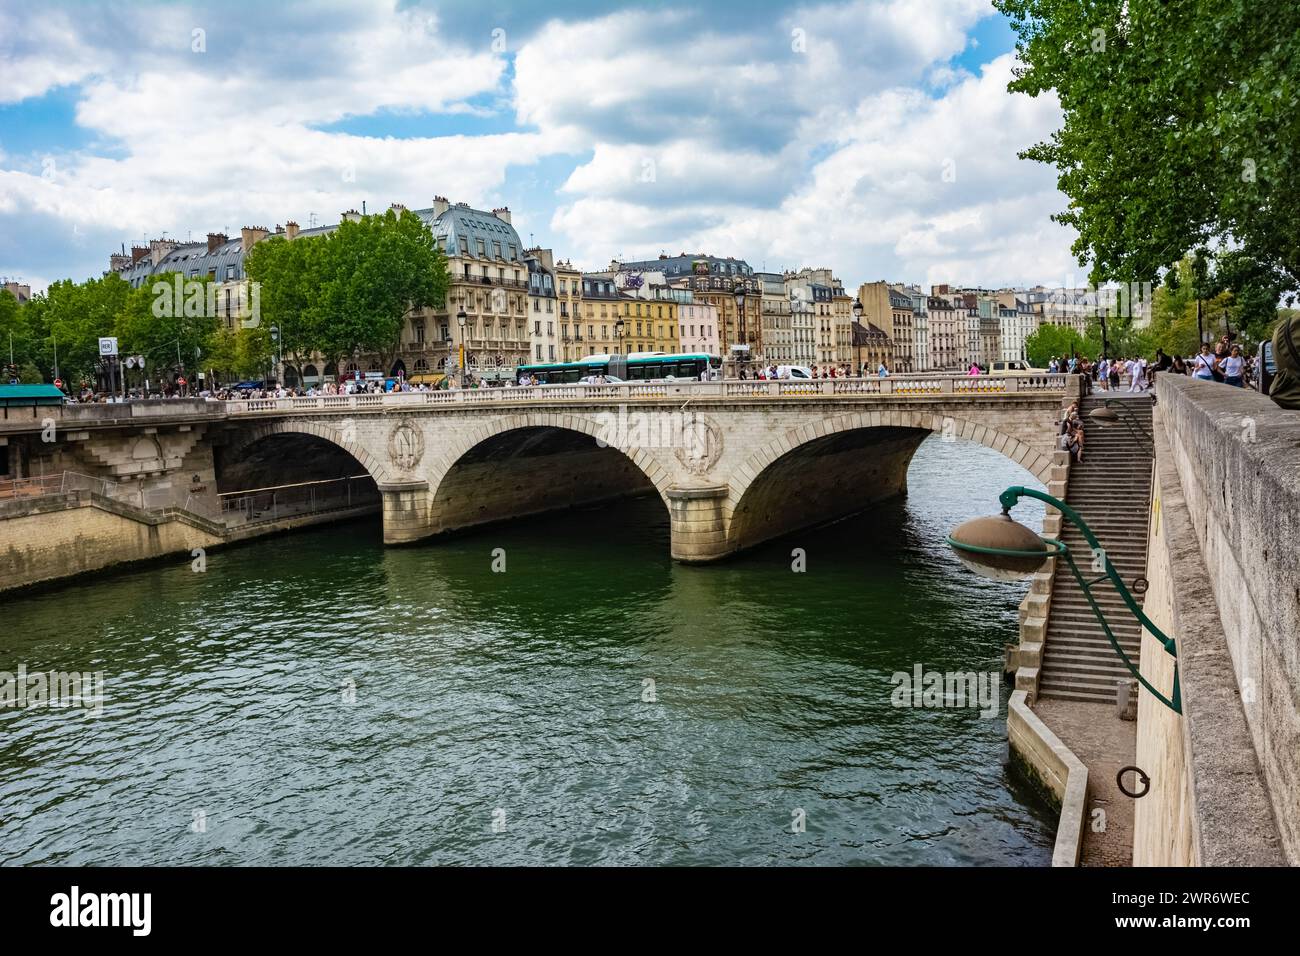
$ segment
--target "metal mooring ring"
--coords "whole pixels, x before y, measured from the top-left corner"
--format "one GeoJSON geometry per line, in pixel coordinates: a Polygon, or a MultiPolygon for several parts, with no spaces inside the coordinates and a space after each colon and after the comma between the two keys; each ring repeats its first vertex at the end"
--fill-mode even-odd
{"type": "Polygon", "coordinates": [[[1133,799],[1139,799],[1147,794],[1150,789],[1150,777],[1142,770],[1138,767],[1134,766],[1126,766],[1118,771],[1116,778],[1117,785],[1123,794],[1133,799]],[[1130,792],[1124,785],[1124,774],[1129,771],[1134,771],[1137,775],[1143,786],[1142,792],[1130,792]]]}
{"type": "Polygon", "coordinates": [[[1149,584],[1148,580],[1144,577],[1136,577],[1129,588],[1136,594],[1143,594],[1148,590],[1149,584]]]}

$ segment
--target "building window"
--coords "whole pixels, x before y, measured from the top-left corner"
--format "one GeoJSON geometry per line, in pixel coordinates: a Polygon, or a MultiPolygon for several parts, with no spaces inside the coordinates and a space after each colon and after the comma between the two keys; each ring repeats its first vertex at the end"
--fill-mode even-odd
{"type": "Polygon", "coordinates": [[[479,238],[476,241],[477,254],[481,257],[486,257],[486,245],[484,239],[479,238]]]}

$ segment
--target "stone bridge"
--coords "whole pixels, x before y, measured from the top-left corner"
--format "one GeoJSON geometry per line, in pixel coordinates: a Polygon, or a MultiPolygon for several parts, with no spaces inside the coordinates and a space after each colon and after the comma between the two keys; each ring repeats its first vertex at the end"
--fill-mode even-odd
{"type": "Polygon", "coordinates": [[[928,435],[979,442],[1015,461],[1046,485],[1066,466],[1054,452],[1055,421],[1077,385],[1064,374],[1016,377],[915,376],[910,378],[554,386],[226,402],[172,401],[15,410],[0,425],[11,476],[71,471],[140,485],[141,500],[211,510],[218,493],[365,472],[381,494],[385,543],[398,544],[507,519],[636,494],[658,494],[670,515],[672,557],[682,561],[708,562],[789,532],[853,513],[906,490],[907,467],[917,447],[928,435]]]}

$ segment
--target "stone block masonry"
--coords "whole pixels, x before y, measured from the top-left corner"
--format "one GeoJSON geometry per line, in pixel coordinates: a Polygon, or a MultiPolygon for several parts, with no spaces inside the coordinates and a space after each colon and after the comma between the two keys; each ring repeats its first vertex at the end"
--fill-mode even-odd
{"type": "MultiPolygon", "coordinates": [[[[1275,865],[1300,863],[1300,443],[1300,415],[1280,409],[1257,393],[1170,375],[1157,376],[1156,475],[1149,548],[1147,612],[1154,623],[1177,642],[1184,715],[1174,715],[1143,690],[1139,698],[1137,759],[1153,777],[1152,793],[1138,803],[1134,861],[1140,864],[1275,865]]],[[[1143,674],[1165,693],[1172,687],[1172,661],[1150,634],[1143,634],[1143,674]]]]}

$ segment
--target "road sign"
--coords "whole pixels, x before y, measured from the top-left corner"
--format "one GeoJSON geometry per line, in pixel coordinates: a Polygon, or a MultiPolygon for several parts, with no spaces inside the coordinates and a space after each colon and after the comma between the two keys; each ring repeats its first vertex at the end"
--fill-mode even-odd
{"type": "Polygon", "coordinates": [[[136,366],[143,370],[145,367],[145,357],[142,355],[136,355],[135,358],[136,366]]]}
{"type": "Polygon", "coordinates": [[[62,389],[63,383],[60,378],[56,378],[53,383],[56,388],[62,389]]]}
{"type": "Polygon", "coordinates": [[[177,381],[179,385],[183,386],[187,384],[185,377],[179,377],[177,381]]]}
{"type": "Polygon", "coordinates": [[[134,368],[136,364],[136,360],[134,356],[128,356],[125,360],[125,366],[129,369],[134,368]]]}
{"type": "Polygon", "coordinates": [[[98,339],[99,347],[99,354],[102,356],[118,356],[118,341],[116,337],[102,337],[98,339]]]}

